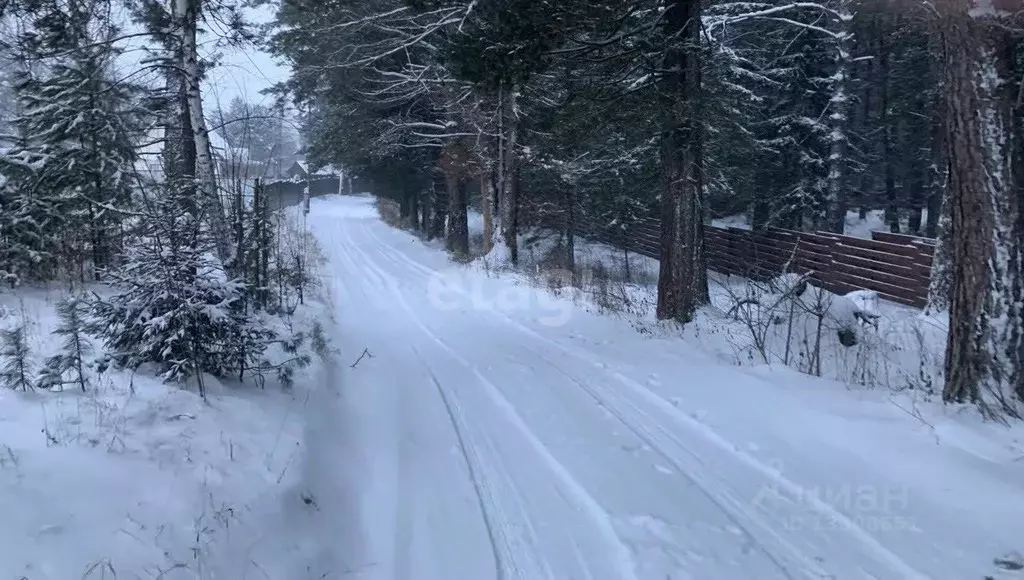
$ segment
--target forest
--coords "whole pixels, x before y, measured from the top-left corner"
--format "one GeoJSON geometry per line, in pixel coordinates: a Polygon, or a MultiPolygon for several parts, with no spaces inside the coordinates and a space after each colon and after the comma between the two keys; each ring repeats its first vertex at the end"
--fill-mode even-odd
{"type": "Polygon", "coordinates": [[[406,0],[342,1],[284,0],[272,26],[270,49],[292,63],[292,77],[275,89],[301,103],[311,159],[345,165],[401,205],[401,217],[428,239],[441,237],[456,256],[468,254],[467,206],[483,212],[486,248],[518,261],[517,232],[539,223],[563,229],[571,269],[573,236],[579,221],[623,228],[653,215],[661,221],[657,317],[687,322],[708,299],[704,226],[710,218],[744,213],[754,229],[770,227],[843,233],[848,217],[881,209],[888,231],[939,239],[931,277],[930,308],[950,311],[943,397],[948,402],[976,402],[991,415],[1018,415],[1024,395],[1024,296],[1022,288],[1021,130],[1022,10],[1011,0],[850,0],[755,2],[680,0],[406,0]]]}
{"type": "Polygon", "coordinates": [[[167,5],[157,2],[11,0],[0,3],[3,113],[0,137],[0,282],[14,293],[53,286],[68,290],[60,305],[62,348],[37,370],[27,337],[28,316],[3,329],[1,383],[15,390],[78,388],[83,391],[110,366],[133,371],[154,364],[158,375],[168,381],[194,380],[205,397],[204,375],[290,384],[295,371],[308,366],[320,328],[294,329],[290,318],[313,280],[303,244],[281,242],[288,237],[309,238],[272,212],[261,178],[295,149],[280,107],[247,104],[238,98],[224,108],[205,105],[200,85],[217,58],[200,56],[199,39],[211,36],[204,28],[216,24],[215,42],[228,46],[252,45],[255,27],[244,19],[241,5],[192,1],[167,5]],[[237,162],[241,151],[252,163],[237,162]],[[103,346],[92,353],[93,339],[103,346]]]}
{"type": "Polygon", "coordinates": [[[452,579],[722,580],[1020,578],[1024,569],[1024,123],[1024,4],[1011,0],[0,0],[0,578],[25,580],[452,579]]]}

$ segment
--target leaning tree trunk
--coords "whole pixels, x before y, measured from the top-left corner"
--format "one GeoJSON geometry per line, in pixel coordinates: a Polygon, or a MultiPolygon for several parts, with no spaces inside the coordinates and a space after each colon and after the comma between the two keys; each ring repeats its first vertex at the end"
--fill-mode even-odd
{"type": "Polygon", "coordinates": [[[949,213],[952,286],[951,291],[950,323],[945,364],[947,374],[942,398],[947,402],[972,402],[978,404],[985,416],[1020,415],[1021,377],[1021,345],[1024,314],[1021,310],[1021,240],[1018,191],[1009,163],[1020,136],[1014,135],[1012,122],[1017,101],[1015,77],[1006,76],[1012,69],[1012,39],[999,22],[987,25],[969,15],[971,0],[937,0],[939,28],[944,43],[947,147],[950,171],[947,194],[949,213]]]}
{"type": "Polygon", "coordinates": [[[662,18],[666,36],[673,39],[666,51],[663,68],[666,72],[661,88],[663,101],[668,117],[661,141],[662,183],[662,210],[660,268],[658,287],[657,315],[659,319],[673,319],[685,322],[690,321],[697,307],[708,302],[708,287],[703,241],[703,136],[699,109],[701,94],[700,0],[664,0],[665,11],[662,18]]]}

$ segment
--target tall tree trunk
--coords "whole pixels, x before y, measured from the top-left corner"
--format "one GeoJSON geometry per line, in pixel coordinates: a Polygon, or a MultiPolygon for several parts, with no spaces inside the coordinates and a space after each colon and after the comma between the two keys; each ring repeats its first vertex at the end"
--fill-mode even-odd
{"type": "Polygon", "coordinates": [[[563,268],[574,274],[576,270],[575,265],[575,244],[576,214],[575,210],[577,194],[576,193],[576,186],[574,185],[566,188],[564,199],[565,206],[563,214],[564,218],[563,229],[565,240],[565,255],[563,268]]]}
{"type": "Polygon", "coordinates": [[[398,194],[400,223],[403,227],[407,226],[412,214],[412,210],[411,199],[407,192],[404,188],[397,192],[398,194]]]}
{"type": "Polygon", "coordinates": [[[421,209],[421,218],[418,227],[425,237],[429,240],[433,201],[432,183],[432,179],[421,185],[420,195],[421,199],[420,203],[421,209]]]}
{"type": "Polygon", "coordinates": [[[418,229],[420,221],[419,217],[420,207],[419,190],[415,181],[406,181],[405,185],[407,193],[406,194],[409,200],[409,205],[410,209],[409,214],[409,227],[414,230],[418,229]]]}
{"type": "Polygon", "coordinates": [[[848,29],[853,17],[850,0],[840,0],[838,4],[837,17],[837,46],[835,82],[829,108],[831,125],[828,184],[826,215],[826,226],[829,231],[841,234],[845,232],[845,221],[848,203],[847,196],[848,183],[847,164],[849,117],[851,99],[849,93],[849,78],[851,71],[852,34],[848,29]]]}
{"type": "MultiPolygon", "coordinates": [[[[885,219],[889,226],[892,233],[900,232],[899,219],[899,206],[896,189],[895,178],[894,129],[893,125],[895,121],[890,113],[891,99],[891,77],[890,48],[884,39],[885,35],[894,28],[888,24],[888,19],[879,40],[880,82],[879,109],[879,119],[882,129],[883,151],[882,156],[886,202],[885,219]]],[[[883,18],[893,18],[886,14],[883,18]]]]}
{"type": "Polygon", "coordinates": [[[514,265],[518,263],[518,231],[517,224],[519,199],[517,190],[518,160],[517,144],[518,138],[518,117],[515,87],[510,91],[504,84],[499,88],[498,135],[498,198],[500,206],[500,222],[502,238],[508,250],[510,262],[514,265]]]}
{"type": "Polygon", "coordinates": [[[942,398],[948,402],[975,402],[986,416],[1021,415],[1022,334],[1024,314],[1021,310],[1021,244],[1019,192],[1010,164],[1020,136],[1014,134],[1012,122],[1017,105],[1016,80],[1007,76],[1013,68],[1011,48],[1015,42],[998,22],[988,25],[970,17],[971,0],[936,0],[944,51],[947,147],[950,171],[948,186],[952,283],[950,323],[946,355],[946,380],[942,398]]]}
{"type": "Polygon", "coordinates": [[[449,175],[446,179],[446,187],[449,201],[448,210],[448,225],[446,235],[446,248],[456,256],[464,258],[469,256],[468,231],[467,194],[465,181],[457,175],[449,175]]]}
{"type": "Polygon", "coordinates": [[[215,241],[218,257],[226,264],[232,260],[232,247],[230,241],[230,231],[227,225],[224,207],[218,191],[213,163],[213,157],[204,115],[201,91],[201,75],[197,45],[198,23],[200,12],[200,0],[174,0],[174,11],[180,15],[181,54],[182,60],[181,65],[187,100],[190,124],[195,150],[195,176],[205,214],[215,241]]]}
{"type": "MultiPolygon", "coordinates": [[[[863,86],[860,129],[863,135],[869,134],[869,128],[875,127],[873,113],[877,112],[874,92],[877,83],[876,58],[869,58],[864,61],[864,79],[863,86]]],[[[869,210],[874,209],[877,199],[875,184],[876,168],[872,165],[861,172],[859,200],[859,217],[862,221],[867,218],[869,210]]],[[[870,33],[865,37],[866,49],[866,54],[873,57],[879,54],[877,38],[881,36],[879,18],[876,14],[871,20],[870,33]]],[[[877,138],[866,138],[864,147],[868,156],[874,156],[878,153],[877,138]]]]}
{"type": "Polygon", "coordinates": [[[664,74],[661,91],[667,117],[661,140],[662,188],[662,223],[657,312],[658,319],[673,319],[683,322],[691,321],[697,307],[708,302],[708,290],[703,238],[703,149],[702,120],[700,114],[701,86],[701,0],[664,0],[663,24],[665,36],[671,39],[663,64],[664,74]]]}
{"type": "Polygon", "coordinates": [[[945,184],[948,174],[948,165],[945,158],[945,130],[943,124],[943,115],[940,111],[932,115],[932,163],[930,168],[928,184],[927,214],[924,235],[933,238],[939,238],[939,226],[943,211],[943,196],[945,189],[945,184]]]}
{"type": "Polygon", "coordinates": [[[433,213],[431,217],[431,223],[428,236],[428,239],[439,239],[445,237],[447,213],[448,197],[445,177],[441,171],[437,170],[432,177],[432,204],[433,213]]]}
{"type": "Polygon", "coordinates": [[[521,181],[521,171],[522,167],[517,157],[513,156],[514,162],[510,168],[509,186],[506,193],[509,200],[508,212],[505,219],[506,226],[504,240],[509,253],[509,261],[514,266],[518,265],[519,247],[518,249],[519,213],[519,205],[521,181]]]}
{"type": "Polygon", "coordinates": [[[489,171],[481,171],[479,178],[480,183],[481,205],[483,216],[483,253],[486,254],[490,252],[493,246],[494,238],[494,227],[493,204],[495,193],[492,180],[490,178],[489,171]]]}
{"type": "MultiPolygon", "coordinates": [[[[177,36],[170,64],[167,68],[165,81],[166,101],[165,116],[163,120],[164,132],[164,144],[163,157],[166,182],[175,190],[180,212],[194,216],[199,216],[199,209],[195,194],[196,151],[188,102],[187,86],[180,64],[183,60],[181,38],[177,36]]],[[[176,29],[182,28],[182,14],[172,11],[172,26],[176,29]]]]}

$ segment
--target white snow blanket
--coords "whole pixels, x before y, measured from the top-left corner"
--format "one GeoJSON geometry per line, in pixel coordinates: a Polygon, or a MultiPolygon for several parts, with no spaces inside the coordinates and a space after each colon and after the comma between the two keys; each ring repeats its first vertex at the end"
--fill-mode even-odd
{"type": "Polygon", "coordinates": [[[583,579],[896,579],[973,578],[992,571],[994,559],[1024,543],[1024,463],[1017,431],[978,423],[972,416],[935,416],[925,423],[880,396],[851,393],[840,385],[781,369],[729,367],[676,338],[641,338],[622,320],[590,314],[547,292],[450,263],[444,254],[378,221],[371,199],[347,197],[315,200],[309,219],[331,256],[342,349],[353,362],[365,348],[374,356],[342,369],[343,393],[360,457],[333,456],[331,460],[360,466],[354,483],[363,528],[358,545],[336,546],[353,578],[436,580],[456,578],[583,579]]]}

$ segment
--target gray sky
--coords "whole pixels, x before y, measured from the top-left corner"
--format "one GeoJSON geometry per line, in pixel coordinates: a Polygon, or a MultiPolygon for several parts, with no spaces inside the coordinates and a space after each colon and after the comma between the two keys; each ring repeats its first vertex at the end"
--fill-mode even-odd
{"type": "MultiPolygon", "coordinates": [[[[219,65],[207,73],[203,87],[204,107],[208,112],[213,110],[220,104],[226,106],[236,95],[252,103],[268,103],[272,100],[259,92],[288,77],[288,69],[276,63],[269,54],[251,46],[240,50],[222,46],[215,23],[211,23],[208,30],[199,40],[199,47],[202,57],[209,57],[212,52],[219,52],[221,56],[219,65]]],[[[139,67],[139,61],[147,56],[140,48],[150,42],[145,36],[124,41],[123,47],[128,51],[121,58],[123,74],[128,75],[139,67]]],[[[250,21],[257,23],[269,22],[273,16],[273,10],[262,6],[259,10],[247,9],[250,21]]],[[[139,29],[136,25],[127,24],[125,32],[133,32],[139,29]]],[[[150,73],[148,80],[159,83],[150,73]]]]}
{"type": "MultiPolygon", "coordinates": [[[[276,63],[270,55],[253,47],[249,47],[244,50],[222,49],[221,65],[209,72],[206,81],[204,99],[207,103],[207,109],[212,110],[219,101],[226,106],[236,95],[252,103],[270,102],[269,98],[258,93],[264,89],[287,78],[289,69],[276,63]]],[[[274,12],[265,6],[257,10],[248,10],[251,21],[259,23],[271,21],[274,12]]]]}

